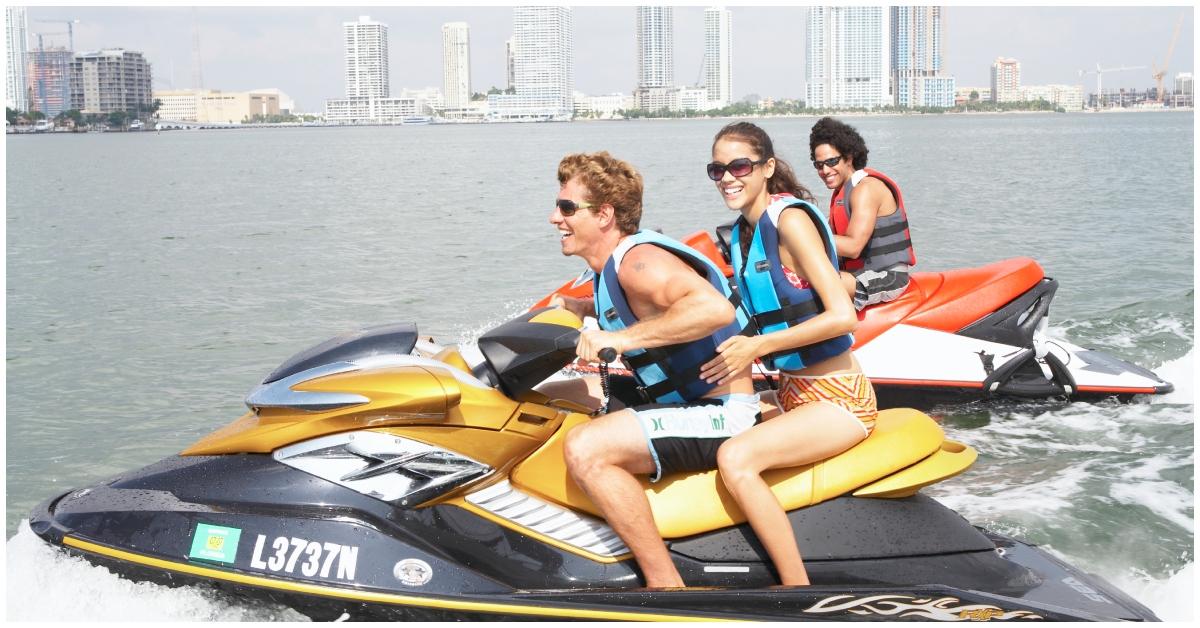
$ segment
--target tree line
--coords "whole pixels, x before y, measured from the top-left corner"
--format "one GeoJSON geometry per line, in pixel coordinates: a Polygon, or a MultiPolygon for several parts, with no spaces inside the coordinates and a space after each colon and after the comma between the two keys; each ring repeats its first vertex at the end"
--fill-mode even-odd
{"type": "MultiPolygon", "coordinates": [[[[85,113],[78,109],[71,109],[60,112],[50,119],[56,126],[71,126],[75,132],[104,125],[110,128],[124,129],[134,120],[156,118],[163,101],[156,98],[152,103],[140,104],[132,111],[116,111],[105,113],[85,113]]],[[[23,112],[6,106],[6,119],[11,126],[29,125],[49,117],[37,109],[23,112]]]]}

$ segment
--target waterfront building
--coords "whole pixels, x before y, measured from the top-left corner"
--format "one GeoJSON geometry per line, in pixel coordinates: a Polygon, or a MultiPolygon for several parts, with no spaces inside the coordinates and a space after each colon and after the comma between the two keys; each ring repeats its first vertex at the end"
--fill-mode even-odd
{"type": "Polygon", "coordinates": [[[824,6],[809,8],[807,28],[807,52],[805,73],[807,106],[815,108],[862,108],[869,109],[890,104],[888,63],[889,47],[888,15],[881,6],[824,6]]]}
{"type": "MultiPolygon", "coordinates": [[[[326,122],[345,124],[378,123],[397,123],[413,116],[424,116],[432,113],[427,102],[431,99],[405,94],[397,98],[390,95],[388,33],[388,26],[367,16],[360,16],[357,21],[343,23],[344,37],[344,56],[346,68],[346,98],[326,100],[325,117],[326,122]]],[[[441,95],[436,88],[428,88],[438,93],[436,102],[441,103],[441,95]]]]}
{"type": "Polygon", "coordinates": [[[709,93],[706,86],[681,86],[676,89],[676,110],[683,111],[702,111],[712,108],[709,98],[709,93]]]}
{"type": "Polygon", "coordinates": [[[985,101],[991,101],[991,91],[990,87],[977,87],[965,86],[963,87],[956,87],[954,93],[954,99],[955,105],[962,105],[972,101],[971,95],[974,93],[976,102],[985,101]]]}
{"type": "Polygon", "coordinates": [[[953,107],[955,93],[953,77],[943,75],[943,8],[938,6],[892,6],[890,10],[891,75],[893,102],[897,107],[953,107]]]}
{"type": "Polygon", "coordinates": [[[28,53],[27,57],[29,61],[26,70],[28,85],[29,109],[38,111],[52,118],[67,110],[72,109],[70,78],[73,52],[65,48],[56,47],[49,49],[39,48],[28,53]]]}
{"type": "Polygon", "coordinates": [[[628,97],[621,93],[616,93],[601,95],[587,95],[576,91],[574,95],[574,113],[576,118],[592,118],[609,119],[618,117],[620,111],[631,107],[628,97]]]}
{"type": "Polygon", "coordinates": [[[396,123],[409,116],[426,115],[426,111],[419,109],[416,98],[363,98],[326,100],[325,121],[333,123],[350,124],[375,122],[396,123]]]}
{"type": "MultiPolygon", "coordinates": [[[[427,87],[418,89],[414,88],[405,88],[401,90],[400,97],[415,100],[419,111],[419,115],[431,114],[436,110],[442,109],[447,106],[445,97],[438,87],[427,87]]],[[[463,105],[468,104],[470,101],[469,96],[463,105]]]]}
{"type": "Polygon", "coordinates": [[[295,115],[298,110],[294,100],[288,95],[277,88],[261,88],[257,89],[249,90],[249,93],[274,95],[278,102],[279,114],[286,115],[295,115]]]}
{"type": "Polygon", "coordinates": [[[1194,102],[1193,95],[1193,77],[1192,73],[1179,73],[1175,76],[1173,94],[1171,101],[1173,107],[1192,107],[1194,102]]]}
{"type": "Polygon", "coordinates": [[[140,52],[115,48],[91,52],[76,53],[72,59],[70,73],[70,100],[73,107],[86,114],[123,111],[139,116],[139,111],[148,110],[152,102],[152,83],[151,66],[140,52]]]}
{"type": "Polygon", "coordinates": [[[673,9],[668,6],[638,6],[636,10],[636,35],[638,80],[635,96],[640,108],[651,111],[662,109],[663,94],[668,93],[674,86],[673,33],[673,9]]]}
{"type": "Polygon", "coordinates": [[[1079,111],[1083,109],[1083,89],[1081,85],[1053,85],[1036,85],[1024,86],[1020,87],[1021,100],[1028,102],[1043,100],[1066,111],[1079,111]]]}
{"type": "Polygon", "coordinates": [[[7,6],[5,10],[6,14],[6,107],[22,112],[29,111],[28,81],[26,75],[26,66],[28,43],[28,25],[25,7],[7,6]]]}
{"type": "Polygon", "coordinates": [[[344,22],[345,95],[347,99],[369,98],[386,98],[390,95],[389,72],[388,28],[386,24],[371,20],[370,16],[360,16],[357,22],[344,22]]]}
{"type": "Polygon", "coordinates": [[[731,11],[721,7],[709,7],[704,11],[704,69],[705,85],[709,101],[705,109],[726,107],[733,103],[732,74],[731,11]]]}
{"type": "Polygon", "coordinates": [[[256,115],[268,116],[281,114],[279,91],[273,89],[242,92],[234,92],[206,89],[185,89],[181,90],[155,90],[152,95],[154,99],[159,100],[161,104],[157,114],[161,121],[236,124],[248,122],[256,115]]]}
{"type": "Polygon", "coordinates": [[[447,107],[462,108],[470,102],[471,92],[469,41],[469,25],[464,22],[451,22],[442,25],[443,45],[443,83],[444,105],[447,107]]]}
{"type": "Polygon", "coordinates": [[[1009,102],[1021,100],[1020,62],[1012,58],[998,57],[993,63],[991,70],[991,89],[993,102],[1009,102]]]}
{"type": "Polygon", "coordinates": [[[495,120],[569,120],[573,114],[574,75],[573,70],[573,33],[571,8],[563,6],[518,6],[513,9],[513,94],[488,94],[489,118],[495,120]]]}

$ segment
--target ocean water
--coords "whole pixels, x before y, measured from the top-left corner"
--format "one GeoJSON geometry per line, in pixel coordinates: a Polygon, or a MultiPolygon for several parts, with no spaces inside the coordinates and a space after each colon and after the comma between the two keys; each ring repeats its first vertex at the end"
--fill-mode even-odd
{"type": "MultiPolygon", "coordinates": [[[[712,136],[725,121],[685,120],[558,124],[259,130],[7,137],[6,566],[9,620],[296,620],[296,613],[203,592],[132,583],[46,548],[22,523],[34,505],[53,494],[153,462],[241,415],[244,394],[287,356],[338,333],[364,325],[406,320],[443,342],[465,342],[522,310],[583,267],[580,260],[559,255],[556,232],[548,223],[558,158],[573,151],[607,150],[639,167],[646,182],[645,225],[679,236],[732,218],[703,174],[712,136]]],[[[921,270],[949,269],[1018,256],[1035,257],[1060,284],[1051,313],[1051,334],[1150,367],[1177,386],[1170,395],[1128,403],[981,403],[934,408],[951,437],[975,446],[981,458],[969,472],[926,490],[977,524],[1034,541],[1122,587],[1168,620],[1194,618],[1194,151],[1191,113],[862,117],[850,119],[869,141],[871,163],[904,186],[921,270]]],[[[806,185],[820,185],[807,164],[807,135],[814,118],[761,120],[806,185]]]]}

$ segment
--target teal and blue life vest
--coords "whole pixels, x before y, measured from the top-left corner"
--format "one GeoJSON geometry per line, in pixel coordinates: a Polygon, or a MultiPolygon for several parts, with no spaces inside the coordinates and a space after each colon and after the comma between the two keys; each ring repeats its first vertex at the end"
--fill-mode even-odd
{"type": "Polygon", "coordinates": [[[719,292],[731,301],[737,314],[734,321],[706,337],[690,342],[654,348],[627,351],[621,359],[633,373],[645,400],[654,403],[680,403],[694,401],[713,389],[716,385],[705,382],[699,375],[702,366],[716,356],[716,348],[726,339],[740,333],[748,326],[749,320],[721,270],[705,256],[685,244],[653,231],[642,230],[623,239],[594,281],[597,319],[601,328],[608,331],[620,331],[638,322],[618,281],[618,273],[622,258],[633,247],[640,244],[652,244],[672,252],[700,274],[719,292]]]}
{"type": "MultiPolygon", "coordinates": [[[[795,207],[807,212],[818,229],[826,248],[827,254],[836,271],[838,264],[832,233],[823,215],[813,205],[789,195],[772,195],[772,202],[758,220],[747,253],[743,253],[741,237],[743,227],[749,228],[743,216],[739,218],[732,231],[731,257],[735,280],[742,298],[743,306],[747,308],[760,334],[783,330],[816,316],[825,309],[817,293],[811,288],[796,288],[785,276],[779,253],[778,219],[783,210],[795,207]]],[[[762,362],[770,368],[793,371],[802,369],[849,350],[853,343],[853,335],[845,334],[800,348],[763,356],[762,362]]]]}

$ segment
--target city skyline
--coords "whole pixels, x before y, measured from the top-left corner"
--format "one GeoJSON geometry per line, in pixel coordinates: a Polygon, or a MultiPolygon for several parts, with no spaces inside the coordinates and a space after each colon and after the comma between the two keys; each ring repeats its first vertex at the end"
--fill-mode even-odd
{"type": "MultiPolygon", "coordinates": [[[[392,88],[442,87],[442,23],[464,21],[471,25],[471,75],[473,92],[507,86],[504,42],[512,36],[512,7],[436,7],[256,8],[69,7],[28,6],[29,34],[61,32],[63,25],[40,20],[81,20],[74,28],[77,52],[118,46],[142,52],[154,67],[155,89],[198,87],[236,91],[271,85],[287,93],[303,111],[319,111],[325,100],[343,96],[345,71],[340,48],[342,24],[363,15],[391,25],[392,88]],[[193,63],[193,40],[199,40],[201,69],[193,63]],[[192,85],[194,76],[203,76],[204,85],[192,85]]],[[[958,86],[989,86],[991,63],[1000,55],[1021,61],[1023,83],[1082,84],[1086,93],[1094,89],[1094,76],[1079,77],[1078,70],[1125,65],[1161,66],[1175,22],[1184,14],[1184,27],[1166,73],[1169,84],[1177,73],[1194,70],[1194,10],[1190,7],[946,7],[944,73],[956,77],[958,86]]],[[[805,98],[803,35],[808,8],[727,5],[732,13],[734,101],[752,93],[777,98],[805,98]]],[[[575,89],[588,94],[631,93],[637,87],[636,6],[613,7],[575,6],[575,89]]],[[[681,85],[704,84],[704,6],[675,6],[674,11],[675,81],[681,85]]],[[[1105,75],[1105,86],[1143,89],[1153,85],[1150,69],[1105,75]]],[[[46,35],[47,45],[65,43],[65,37],[46,35]]]]}

